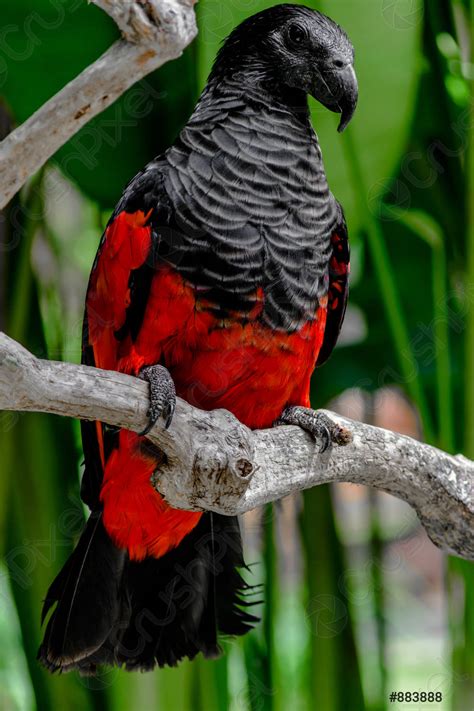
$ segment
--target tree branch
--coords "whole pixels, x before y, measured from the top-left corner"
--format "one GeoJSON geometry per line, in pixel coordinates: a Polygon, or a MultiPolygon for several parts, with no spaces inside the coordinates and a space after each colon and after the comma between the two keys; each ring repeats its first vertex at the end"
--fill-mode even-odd
{"type": "MultiPolygon", "coordinates": [[[[166,455],[152,483],[172,506],[192,510],[206,509],[229,515],[241,513],[294,492],[329,482],[349,482],[371,486],[388,492],[409,503],[415,510],[432,541],[447,551],[474,560],[474,462],[459,455],[453,456],[402,435],[347,419],[330,412],[326,413],[334,422],[351,431],[353,440],[344,447],[334,445],[322,455],[312,437],[296,427],[284,426],[269,430],[251,431],[225,410],[203,412],[178,398],[177,409],[168,432],[157,424],[148,436],[151,449],[159,448],[166,455]]],[[[95,419],[138,432],[147,425],[148,385],[139,379],[113,371],[37,359],[15,341],[0,332],[0,409],[46,412],[84,419],[95,419]]]]}
{"type": "Polygon", "coordinates": [[[179,56],[183,50],[194,38],[197,32],[193,7],[195,0],[92,0],[116,21],[125,39],[118,41],[96,61],[70,82],[0,143],[0,209],[5,206],[31,175],[35,172],[88,121],[111,104],[133,84],[166,62],[179,56]]]}

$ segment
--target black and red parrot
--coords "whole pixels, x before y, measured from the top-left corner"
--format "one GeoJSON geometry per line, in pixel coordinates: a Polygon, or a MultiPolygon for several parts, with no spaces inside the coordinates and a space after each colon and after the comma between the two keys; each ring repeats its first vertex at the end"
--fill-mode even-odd
{"type": "MultiPolygon", "coordinates": [[[[176,394],[202,409],[226,408],[250,428],[267,428],[278,422],[298,424],[323,437],[325,427],[308,409],[310,381],[314,368],[327,360],[339,335],[348,293],[349,249],[343,211],[328,188],[318,139],[310,123],[307,94],[341,116],[339,131],[344,129],[354,113],[358,95],[353,48],[344,31],[326,16],[302,6],[283,4],[248,18],[230,34],[219,52],[205,88],[190,119],[171,148],[148,164],[126,187],[101,240],[88,287],[83,332],[83,364],[140,376],[150,383],[150,428],[160,417],[168,427],[173,415],[176,394]]],[[[113,664],[136,670],[175,664],[184,657],[213,656],[219,653],[219,635],[242,635],[255,623],[239,568],[244,565],[238,522],[234,517],[172,509],[149,482],[161,464],[144,435],[86,421],[82,427],[85,467],[80,495],[92,512],[77,547],[49,589],[44,603],[43,620],[53,606],[38,657],[48,669],[92,673],[99,664],[113,664]]]]}

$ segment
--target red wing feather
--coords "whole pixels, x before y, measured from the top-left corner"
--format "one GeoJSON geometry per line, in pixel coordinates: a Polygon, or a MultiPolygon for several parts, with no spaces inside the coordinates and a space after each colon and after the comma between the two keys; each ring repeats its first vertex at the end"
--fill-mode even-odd
{"type": "Polygon", "coordinates": [[[110,223],[105,232],[90,279],[86,303],[86,313],[88,328],[88,343],[92,348],[96,368],[116,369],[117,363],[128,346],[116,336],[126,321],[126,314],[131,302],[130,291],[130,275],[145,264],[151,250],[151,228],[146,223],[150,213],[146,215],[141,211],[131,214],[122,212],[110,223]]]}

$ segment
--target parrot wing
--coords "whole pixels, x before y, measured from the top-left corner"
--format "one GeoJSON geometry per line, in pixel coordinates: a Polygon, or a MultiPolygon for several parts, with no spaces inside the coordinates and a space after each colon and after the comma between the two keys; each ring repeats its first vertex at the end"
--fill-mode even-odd
{"type": "Polygon", "coordinates": [[[330,356],[335,346],[344,320],[349,290],[350,254],[347,228],[342,208],[338,203],[338,220],[331,237],[332,251],[329,266],[329,282],[327,318],[323,341],[316,364],[319,368],[330,356]]]}
{"type": "MultiPolygon", "coordinates": [[[[151,220],[161,213],[165,225],[167,220],[168,201],[165,191],[161,191],[160,162],[154,162],[132,180],[125,190],[103,234],[89,280],[83,326],[82,349],[82,363],[86,365],[135,373],[141,368],[138,362],[134,368],[133,347],[143,322],[152,280],[160,266],[155,263],[158,237],[151,225],[151,220]]],[[[105,463],[117,440],[118,430],[99,422],[81,421],[81,427],[85,464],[81,488],[81,498],[93,510],[99,508],[99,498],[105,463]]],[[[160,352],[154,354],[154,362],[159,362],[160,352]]]]}

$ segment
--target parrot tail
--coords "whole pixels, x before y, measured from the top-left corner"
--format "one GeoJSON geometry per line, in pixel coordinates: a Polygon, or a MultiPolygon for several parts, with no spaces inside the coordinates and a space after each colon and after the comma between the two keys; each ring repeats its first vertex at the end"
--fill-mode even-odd
{"type": "Polygon", "coordinates": [[[259,619],[246,610],[252,603],[244,598],[251,589],[242,578],[238,569],[244,566],[238,518],[209,513],[203,515],[195,529],[185,537],[179,545],[160,558],[147,558],[140,562],[130,560],[126,551],[115,547],[103,526],[101,512],[93,512],[90,517],[76,548],[48,590],[44,603],[42,617],[43,622],[52,606],[56,606],[49,620],[38,654],[39,661],[51,671],[67,671],[75,669],[84,674],[94,674],[98,665],[105,664],[123,666],[128,670],[150,670],[157,666],[174,666],[185,657],[192,659],[201,651],[205,657],[214,657],[220,653],[218,634],[241,635],[249,631],[259,619]]]}

